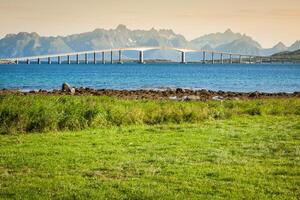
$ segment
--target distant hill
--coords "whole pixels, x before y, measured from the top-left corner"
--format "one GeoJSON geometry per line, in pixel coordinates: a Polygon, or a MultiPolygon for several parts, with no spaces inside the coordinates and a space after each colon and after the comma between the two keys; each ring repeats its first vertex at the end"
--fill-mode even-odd
{"type": "MultiPolygon", "coordinates": [[[[218,50],[227,52],[260,55],[270,55],[284,51],[292,51],[300,49],[300,41],[296,41],[291,47],[286,47],[283,43],[279,43],[272,48],[268,49],[263,49],[260,44],[249,36],[244,34],[236,33],[229,29],[222,33],[214,33],[205,35],[189,41],[183,36],[171,30],[165,29],[158,30],[153,28],[149,30],[130,30],[124,25],[120,25],[115,29],[97,29],[91,32],[69,35],[70,36],[47,37],[40,36],[36,33],[29,33],[23,32],[16,34],[9,34],[0,40],[0,58],[20,57],[37,55],[61,53],[81,51],[100,49],[104,49],[124,47],[149,46],[164,46],[211,50],[218,50]]],[[[146,59],[170,59],[174,60],[179,59],[180,55],[176,52],[172,51],[149,51],[145,56],[146,59]]],[[[137,52],[126,52],[125,58],[137,58],[137,52]]],[[[188,59],[195,60],[199,59],[199,55],[188,55],[188,59]]]]}
{"type": "Polygon", "coordinates": [[[299,49],[295,51],[286,51],[274,54],[271,56],[273,60],[282,61],[289,61],[300,62],[300,49],[299,49]]]}
{"type": "Polygon", "coordinates": [[[278,53],[272,55],[272,57],[285,56],[296,56],[300,57],[300,49],[299,49],[295,51],[286,51],[278,53]]]}

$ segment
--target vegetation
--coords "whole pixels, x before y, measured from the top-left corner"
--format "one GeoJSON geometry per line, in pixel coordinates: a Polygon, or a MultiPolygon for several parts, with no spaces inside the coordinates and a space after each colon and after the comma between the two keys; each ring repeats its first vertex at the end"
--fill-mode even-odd
{"type": "Polygon", "coordinates": [[[0,198],[29,199],[299,199],[300,193],[300,129],[299,116],[251,116],[235,117],[225,120],[210,120],[200,124],[162,125],[149,126],[145,125],[93,129],[75,132],[36,134],[0,135],[0,198]]]}
{"type": "Polygon", "coordinates": [[[68,96],[41,96],[37,95],[31,96],[1,95],[0,100],[0,134],[11,134],[33,132],[43,132],[69,130],[82,130],[86,128],[94,128],[129,125],[147,125],[170,124],[193,123],[200,123],[206,120],[213,119],[229,119],[233,117],[248,115],[269,115],[278,116],[293,115],[300,116],[300,99],[295,98],[279,99],[243,100],[238,101],[236,100],[220,102],[215,101],[201,102],[187,102],[138,100],[127,100],[108,97],[68,96]]]}
{"type": "Polygon", "coordinates": [[[108,97],[44,96],[29,96],[1,95],[0,100],[0,126],[1,130],[0,141],[0,199],[300,199],[300,99],[295,98],[227,101],[189,102],[137,100],[127,100],[108,97]],[[31,132],[43,132],[43,134],[21,134],[31,132]]]}

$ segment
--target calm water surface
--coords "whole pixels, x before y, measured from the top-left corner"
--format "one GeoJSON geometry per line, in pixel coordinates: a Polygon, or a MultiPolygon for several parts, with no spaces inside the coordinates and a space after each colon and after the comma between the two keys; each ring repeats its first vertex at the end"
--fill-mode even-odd
{"type": "Polygon", "coordinates": [[[253,65],[241,64],[243,65],[235,64],[231,65],[227,64],[216,64],[212,65],[194,64],[147,64],[143,65],[137,64],[107,64],[103,65],[83,64],[78,65],[74,64],[69,65],[65,64],[54,64],[50,65],[46,64],[39,65],[35,64],[20,64],[18,65],[0,65],[0,88],[17,88],[23,90],[28,90],[45,89],[49,90],[59,88],[63,82],[67,82],[76,87],[84,87],[114,89],[126,89],[173,88],[181,87],[179,88],[203,89],[248,92],[252,91],[271,92],[291,92],[300,91],[300,64],[257,64],[253,65]]]}

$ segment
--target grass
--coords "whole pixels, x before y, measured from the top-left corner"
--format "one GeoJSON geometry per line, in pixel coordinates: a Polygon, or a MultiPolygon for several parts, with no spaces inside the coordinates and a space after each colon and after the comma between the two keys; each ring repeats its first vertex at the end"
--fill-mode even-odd
{"type": "Polygon", "coordinates": [[[65,131],[68,130],[82,130],[88,128],[95,128],[115,126],[138,125],[180,124],[183,123],[201,123],[206,120],[217,119],[228,119],[238,116],[244,116],[267,115],[271,116],[300,115],[300,98],[251,100],[231,101],[218,102],[214,101],[200,102],[184,102],[140,100],[127,100],[108,97],[48,96],[28,96],[0,95],[0,130],[0,134],[14,134],[36,132],[65,131]]]}
{"type": "Polygon", "coordinates": [[[25,96],[3,95],[0,99],[0,127],[1,131],[0,138],[0,199],[300,199],[300,99],[292,98],[230,101],[186,102],[127,100],[107,97],[41,96],[25,96]]]}
{"type": "Polygon", "coordinates": [[[231,119],[207,121],[201,124],[163,125],[150,126],[144,125],[95,129],[73,132],[37,134],[4,135],[0,136],[0,198],[31,199],[176,199],[299,199],[300,195],[300,128],[298,116],[281,117],[275,116],[248,116],[231,119]]]}

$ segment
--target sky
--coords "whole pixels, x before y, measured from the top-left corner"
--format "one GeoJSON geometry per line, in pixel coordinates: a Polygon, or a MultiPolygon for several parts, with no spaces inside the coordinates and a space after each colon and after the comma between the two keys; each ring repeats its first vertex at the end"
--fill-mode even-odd
{"type": "Polygon", "coordinates": [[[69,35],[70,34],[91,31],[97,28],[103,28],[107,29],[114,28],[119,24],[123,24],[132,29],[143,29],[147,30],[153,28],[162,29],[172,29],[177,33],[184,35],[189,40],[194,39],[205,34],[216,32],[223,32],[229,28],[235,32],[245,33],[255,39],[265,48],[271,47],[280,41],[287,45],[291,45],[295,41],[300,39],[300,0],[201,0],[0,0],[0,39],[9,33],[26,32],[36,32],[43,36],[69,35]]]}

